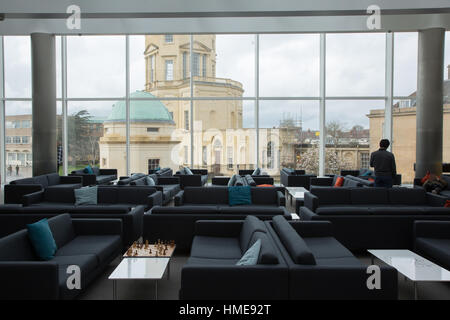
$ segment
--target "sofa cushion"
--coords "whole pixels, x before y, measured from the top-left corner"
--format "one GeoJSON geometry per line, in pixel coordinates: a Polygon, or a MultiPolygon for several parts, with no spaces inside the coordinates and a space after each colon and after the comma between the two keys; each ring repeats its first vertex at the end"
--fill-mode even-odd
{"type": "Polygon", "coordinates": [[[47,177],[46,175],[40,175],[42,176],[37,176],[32,179],[34,179],[34,183],[36,184],[40,184],[41,185],[45,188],[49,187],[48,186],[48,182],[47,177]]]}
{"type": "Polygon", "coordinates": [[[422,205],[426,204],[426,193],[424,189],[420,188],[405,188],[397,187],[388,189],[390,204],[411,205],[422,205]]]}
{"type": "Polygon", "coordinates": [[[239,259],[243,256],[240,247],[238,238],[217,237],[195,236],[192,243],[191,252],[191,257],[203,258],[218,259],[239,259]]]}
{"type": "Polygon", "coordinates": [[[146,185],[150,186],[154,186],[156,185],[155,180],[151,177],[148,176],[146,177],[145,178],[146,185]]]}
{"type": "Polygon", "coordinates": [[[75,238],[75,231],[74,231],[71,218],[69,214],[65,213],[66,214],[61,214],[52,218],[48,220],[49,225],[56,243],[58,249],[62,247],[71,241],[75,238]]]}
{"type": "Polygon", "coordinates": [[[352,258],[356,259],[351,252],[333,237],[305,237],[303,239],[310,250],[316,259],[333,258],[352,258]]]}
{"type": "Polygon", "coordinates": [[[252,177],[253,176],[247,175],[245,177],[247,184],[247,185],[252,186],[256,186],[256,182],[255,181],[252,177]]]}
{"type": "Polygon", "coordinates": [[[98,186],[94,186],[92,187],[85,187],[77,189],[74,189],[75,203],[75,205],[96,205],[97,203],[98,186]]]}
{"type": "Polygon", "coordinates": [[[106,261],[116,250],[122,246],[122,242],[119,235],[84,235],[76,237],[71,241],[62,247],[56,252],[56,256],[71,256],[85,254],[95,254],[98,260],[98,263],[102,263],[106,261]]]}
{"type": "Polygon", "coordinates": [[[237,177],[236,175],[236,180],[234,184],[234,186],[245,186],[246,184],[246,182],[243,177],[242,177],[238,175],[237,177]]]}
{"type": "Polygon", "coordinates": [[[245,266],[250,265],[256,265],[258,262],[259,255],[261,250],[261,240],[259,239],[255,241],[243,255],[239,261],[235,264],[240,266],[243,265],[245,266]]]}
{"type": "Polygon", "coordinates": [[[355,257],[341,257],[339,258],[316,258],[316,265],[319,266],[361,266],[361,262],[355,257]]]}
{"type": "Polygon", "coordinates": [[[45,218],[37,222],[31,224],[27,224],[28,235],[37,256],[42,260],[49,260],[53,259],[55,253],[57,248],[56,243],[53,237],[52,233],[48,224],[47,220],[45,218]]]}
{"type": "Polygon", "coordinates": [[[410,206],[402,205],[404,206],[396,205],[384,205],[386,206],[381,206],[373,207],[369,208],[369,210],[372,214],[381,215],[385,214],[388,215],[419,215],[424,214],[426,213],[425,208],[425,206],[410,206]]]}
{"type": "Polygon", "coordinates": [[[60,183],[60,177],[58,173],[52,173],[45,176],[47,176],[48,186],[56,185],[60,183]]]}
{"type": "Polygon", "coordinates": [[[19,185],[28,184],[38,184],[35,180],[34,178],[26,178],[22,179],[16,180],[10,182],[10,184],[15,184],[19,185]]]}
{"type": "Polygon", "coordinates": [[[351,200],[352,204],[389,204],[388,192],[386,188],[356,188],[351,190],[351,200]]]}
{"type": "Polygon", "coordinates": [[[165,207],[153,207],[152,212],[152,214],[184,214],[186,215],[191,214],[195,215],[200,214],[218,214],[219,212],[217,206],[211,205],[193,205],[195,206],[183,205],[185,206],[165,207]]]}
{"type": "Polygon", "coordinates": [[[45,201],[54,202],[58,202],[74,204],[75,200],[74,189],[77,189],[81,187],[81,184],[60,184],[56,185],[53,185],[46,188],[44,192],[44,197],[45,201]]]}
{"type": "Polygon", "coordinates": [[[235,173],[229,180],[227,184],[228,187],[233,186],[234,186],[236,182],[237,176],[235,173]]]}
{"type": "Polygon", "coordinates": [[[241,205],[245,205],[252,204],[251,190],[251,186],[231,186],[233,187],[228,187],[228,198],[229,204],[230,206],[241,205]]]}
{"type": "Polygon", "coordinates": [[[371,213],[368,206],[362,206],[340,205],[332,206],[334,205],[329,205],[327,206],[322,206],[317,208],[316,210],[316,214],[321,215],[367,215],[371,214],[371,213]]]}
{"type": "Polygon", "coordinates": [[[113,204],[117,203],[118,192],[118,188],[104,187],[99,187],[98,190],[98,204],[113,204]]]}
{"type": "Polygon", "coordinates": [[[416,238],[415,245],[416,250],[420,253],[430,258],[446,269],[450,269],[450,239],[444,239],[424,238],[420,237],[416,238]]]}
{"type": "Polygon", "coordinates": [[[332,204],[351,204],[351,189],[347,188],[322,187],[311,187],[310,192],[314,195],[318,197],[319,201],[319,206],[323,205],[332,204]]]}
{"type": "Polygon", "coordinates": [[[231,207],[227,205],[218,205],[217,207],[220,213],[225,214],[253,215],[283,215],[285,212],[283,208],[274,205],[270,206],[256,205],[239,205],[231,207]]]}
{"type": "Polygon", "coordinates": [[[264,232],[257,231],[253,233],[252,238],[250,242],[250,246],[254,245],[255,241],[261,241],[261,246],[257,261],[259,265],[260,264],[277,264],[279,263],[276,250],[273,245],[271,240],[269,238],[268,234],[264,232]]]}
{"type": "Polygon", "coordinates": [[[268,188],[251,188],[252,204],[259,205],[276,205],[277,203],[277,188],[273,187],[272,188],[266,187],[268,188]]]}
{"type": "Polygon", "coordinates": [[[241,255],[248,249],[254,233],[258,231],[262,232],[266,232],[266,228],[263,222],[257,218],[253,216],[248,215],[244,221],[242,227],[240,234],[239,243],[240,243],[241,255]]]}
{"type": "Polygon", "coordinates": [[[212,188],[204,187],[185,187],[183,194],[183,202],[187,204],[206,204],[210,205],[215,204],[228,204],[228,191],[227,187],[216,187],[212,188]]]}
{"type": "Polygon", "coordinates": [[[96,177],[96,180],[98,184],[105,184],[112,181],[116,179],[117,178],[113,175],[100,175],[96,177]]]}
{"type": "Polygon", "coordinates": [[[21,230],[0,239],[0,261],[37,261],[38,259],[32,246],[28,236],[28,232],[25,230],[21,230]]]}
{"type": "Polygon", "coordinates": [[[273,226],[278,235],[281,241],[288,252],[292,259],[296,264],[311,265],[315,265],[315,259],[313,254],[305,242],[291,225],[287,222],[285,218],[281,216],[275,216],[273,219],[273,226]]]}

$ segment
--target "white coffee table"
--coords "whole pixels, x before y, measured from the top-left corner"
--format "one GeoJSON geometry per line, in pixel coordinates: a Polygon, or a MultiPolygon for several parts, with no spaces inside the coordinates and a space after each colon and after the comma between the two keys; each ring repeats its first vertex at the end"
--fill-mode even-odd
{"type": "Polygon", "coordinates": [[[298,214],[297,209],[297,202],[299,202],[299,206],[302,206],[304,202],[304,193],[309,192],[306,188],[302,187],[286,187],[285,190],[286,190],[288,194],[288,198],[290,202],[291,206],[294,206],[296,210],[297,215],[298,214]],[[294,199],[295,199],[295,203],[293,204],[294,199]]]}
{"type": "Polygon", "coordinates": [[[443,268],[424,258],[409,250],[367,250],[372,256],[372,264],[374,264],[374,256],[389,265],[393,267],[399,272],[414,283],[414,296],[417,301],[418,295],[418,290],[417,286],[419,282],[450,282],[450,271],[443,268]]]}
{"type": "Polygon", "coordinates": [[[157,300],[158,280],[162,279],[167,269],[169,276],[169,271],[168,267],[170,262],[170,258],[157,258],[153,257],[147,258],[142,257],[136,258],[128,257],[130,258],[124,258],[108,278],[113,281],[113,299],[117,301],[117,280],[151,280],[155,281],[155,300],[157,300]]]}

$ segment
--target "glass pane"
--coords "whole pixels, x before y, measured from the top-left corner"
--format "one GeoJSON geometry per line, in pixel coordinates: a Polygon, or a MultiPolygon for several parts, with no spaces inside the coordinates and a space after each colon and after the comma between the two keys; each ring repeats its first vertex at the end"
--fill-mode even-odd
{"type": "Polygon", "coordinates": [[[254,169],[255,160],[256,140],[254,106],[254,101],[233,101],[219,100],[211,101],[196,101],[194,107],[194,168],[207,169],[211,176],[230,176],[236,173],[240,170],[250,169],[254,169]]]}
{"type": "Polygon", "coordinates": [[[68,36],[67,41],[68,97],[73,98],[85,97],[89,98],[106,97],[120,97],[125,95],[125,36],[68,36]]]}
{"type": "MultiPolygon", "coordinates": [[[[175,173],[178,169],[180,165],[189,165],[190,161],[190,153],[187,149],[190,144],[190,137],[188,129],[190,128],[189,118],[189,114],[184,114],[190,110],[190,105],[188,101],[142,100],[131,100],[130,109],[130,173],[147,173],[157,169],[169,167],[175,173]]],[[[116,139],[120,138],[120,142],[125,140],[124,131],[118,131],[117,128],[121,125],[120,118],[124,119],[125,112],[123,103],[118,103],[113,108],[113,114],[118,116],[116,116],[105,123],[105,141],[116,139]],[[119,112],[122,116],[118,117],[119,112]]],[[[109,146],[105,144],[105,149],[111,149],[108,154],[111,158],[115,156],[112,149],[117,149],[118,145],[116,144],[109,146]]],[[[123,168],[121,167],[122,172],[125,168],[125,163],[122,163],[123,168]]],[[[152,97],[151,93],[145,93],[146,96],[152,97]]],[[[141,98],[145,97],[143,91],[141,98]]]]}
{"type": "Polygon", "coordinates": [[[417,89],[417,70],[418,48],[418,36],[417,31],[413,33],[395,33],[394,38],[394,96],[408,96],[414,93],[417,89]]]}
{"type": "Polygon", "coordinates": [[[32,176],[32,109],[31,102],[27,101],[6,101],[5,119],[6,123],[6,143],[5,147],[6,155],[6,182],[32,176]]]}
{"type": "Polygon", "coordinates": [[[328,100],[326,103],[326,127],[327,125],[325,174],[339,174],[341,170],[356,170],[369,168],[368,157],[371,151],[378,149],[378,144],[382,134],[382,121],[379,121],[380,117],[384,120],[384,100],[328,100]]]}
{"type": "Polygon", "coordinates": [[[260,96],[274,96],[278,97],[287,96],[319,96],[320,52],[320,35],[316,34],[273,34],[271,35],[260,35],[260,56],[259,63],[260,91],[260,96]]]}
{"type": "Polygon", "coordinates": [[[31,98],[31,41],[29,36],[5,36],[4,39],[5,79],[5,96],[8,98],[31,98]]]}
{"type": "Polygon", "coordinates": [[[327,96],[384,96],[385,88],[385,34],[379,33],[362,33],[360,34],[327,34],[326,39],[326,84],[327,96]]]}
{"type": "MultiPolygon", "coordinates": [[[[121,136],[117,136],[117,142],[123,143],[114,147],[115,154],[111,153],[109,148],[104,147],[114,145],[112,139],[104,141],[102,138],[106,129],[104,129],[104,123],[111,116],[113,103],[110,101],[70,101],[68,104],[68,117],[67,121],[68,129],[68,172],[82,168],[89,164],[93,166],[98,166],[101,168],[114,168],[119,169],[118,174],[125,175],[125,171],[121,170],[126,160],[125,145],[121,136]]],[[[125,124],[122,123],[113,129],[119,132],[125,131],[125,124]]]]}
{"type": "Polygon", "coordinates": [[[298,169],[304,169],[309,173],[318,173],[318,151],[319,129],[319,101],[260,101],[259,122],[260,131],[259,134],[260,143],[259,148],[259,161],[261,169],[279,181],[280,168],[286,167],[298,169]]]}

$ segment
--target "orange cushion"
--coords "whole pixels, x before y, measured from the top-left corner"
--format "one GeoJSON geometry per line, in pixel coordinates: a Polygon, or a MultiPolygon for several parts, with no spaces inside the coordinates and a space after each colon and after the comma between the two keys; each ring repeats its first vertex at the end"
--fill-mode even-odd
{"type": "Polygon", "coordinates": [[[257,185],[257,187],[273,187],[273,185],[269,184],[260,184],[262,185],[257,185]]]}
{"type": "Polygon", "coordinates": [[[444,206],[444,207],[449,208],[450,208],[450,200],[446,200],[446,202],[444,206]]]}
{"type": "Polygon", "coordinates": [[[344,182],[344,178],[342,177],[338,177],[336,180],[334,187],[342,187],[342,186],[344,182]]]}
{"type": "Polygon", "coordinates": [[[368,181],[373,182],[376,180],[372,178],[368,178],[368,181]]]}
{"type": "Polygon", "coordinates": [[[430,172],[428,170],[427,173],[421,180],[422,185],[428,180],[430,176],[430,172]]]}

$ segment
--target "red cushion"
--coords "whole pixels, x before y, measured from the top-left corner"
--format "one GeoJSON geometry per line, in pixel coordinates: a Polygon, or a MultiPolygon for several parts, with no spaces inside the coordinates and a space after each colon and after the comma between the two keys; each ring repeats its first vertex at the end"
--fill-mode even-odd
{"type": "Polygon", "coordinates": [[[446,204],[445,202],[444,207],[449,208],[450,208],[450,200],[446,200],[446,204]]]}
{"type": "Polygon", "coordinates": [[[269,184],[260,184],[262,185],[257,185],[257,187],[273,187],[273,185],[269,184]]]}
{"type": "Polygon", "coordinates": [[[368,178],[368,181],[373,182],[375,182],[375,179],[371,178],[368,178]]]}
{"type": "Polygon", "coordinates": [[[344,178],[342,177],[338,177],[336,180],[334,187],[342,187],[344,182],[344,178]]]}
{"type": "Polygon", "coordinates": [[[421,180],[422,185],[428,180],[430,176],[430,172],[428,170],[427,173],[421,180]]]}

